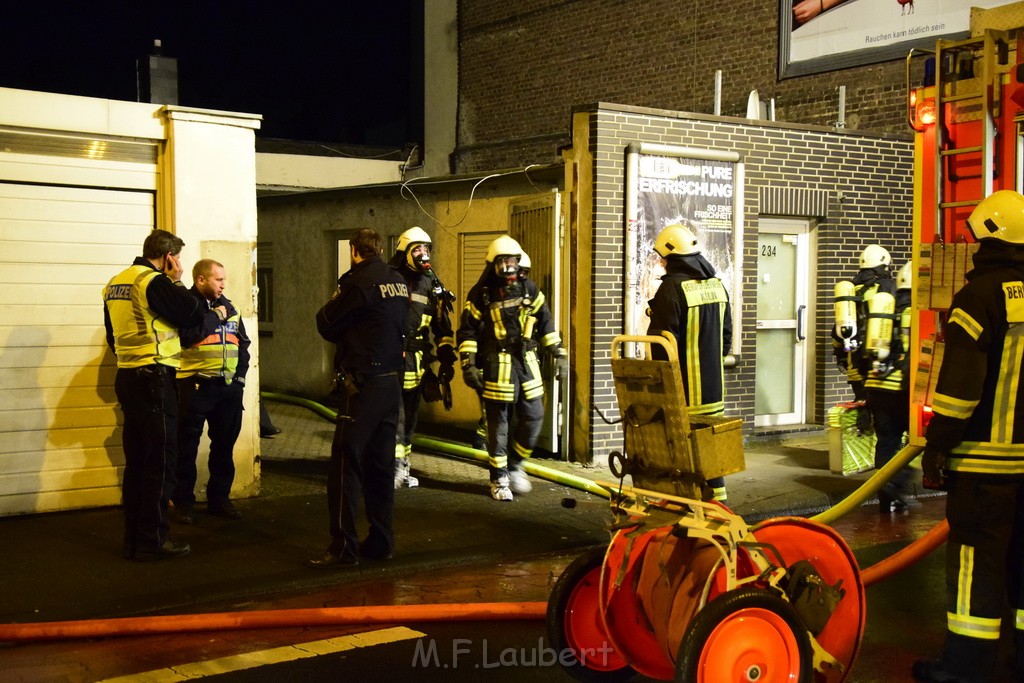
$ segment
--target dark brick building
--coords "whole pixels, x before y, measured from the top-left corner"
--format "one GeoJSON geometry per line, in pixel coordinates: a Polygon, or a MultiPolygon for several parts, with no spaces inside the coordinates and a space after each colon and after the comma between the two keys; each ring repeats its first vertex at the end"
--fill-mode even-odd
{"type": "Polygon", "coordinates": [[[750,90],[757,89],[762,100],[774,99],[777,121],[832,127],[839,118],[839,86],[845,86],[846,127],[889,135],[907,135],[904,60],[899,60],[779,80],[779,2],[767,0],[459,0],[459,109],[456,157],[458,173],[552,160],[557,146],[568,143],[568,115],[574,107],[591,102],[611,102],[662,109],[707,114],[714,113],[715,71],[722,70],[721,115],[745,117],[750,90]]]}

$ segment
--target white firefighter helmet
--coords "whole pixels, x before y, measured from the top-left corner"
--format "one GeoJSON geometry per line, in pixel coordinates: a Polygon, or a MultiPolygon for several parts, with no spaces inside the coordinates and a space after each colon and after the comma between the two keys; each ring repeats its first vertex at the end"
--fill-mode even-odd
{"type": "Polygon", "coordinates": [[[875,244],[871,244],[864,248],[860,256],[860,269],[873,268],[884,265],[891,265],[891,257],[888,251],[879,245],[875,244]]]}
{"type": "Polygon", "coordinates": [[[699,253],[698,241],[694,233],[688,228],[680,224],[672,224],[665,227],[658,235],[654,244],[654,249],[661,257],[666,258],[671,255],[690,255],[699,253]]]}
{"type": "Polygon", "coordinates": [[[911,261],[907,261],[899,270],[897,276],[897,290],[911,289],[913,285],[913,269],[911,261]]]}
{"type": "Polygon", "coordinates": [[[994,239],[1013,244],[1024,245],[1024,195],[1012,190],[1000,190],[991,194],[977,205],[967,220],[968,225],[976,240],[994,239]]]}
{"type": "Polygon", "coordinates": [[[396,251],[405,252],[414,245],[419,244],[425,244],[430,245],[432,241],[429,235],[420,227],[414,226],[403,232],[399,237],[396,247],[396,251]]]}
{"type": "Polygon", "coordinates": [[[529,255],[523,250],[520,257],[519,266],[520,270],[525,270],[527,271],[531,269],[531,263],[529,255]]]}
{"type": "Polygon", "coordinates": [[[485,260],[490,263],[500,256],[512,256],[518,259],[522,259],[523,250],[517,241],[508,235],[503,235],[490,242],[485,260]]]}

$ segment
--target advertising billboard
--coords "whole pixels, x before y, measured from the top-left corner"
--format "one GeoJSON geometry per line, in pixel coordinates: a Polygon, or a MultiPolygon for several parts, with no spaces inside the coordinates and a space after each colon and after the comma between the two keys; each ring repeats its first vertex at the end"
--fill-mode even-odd
{"type": "Polygon", "coordinates": [[[905,57],[912,47],[932,47],[937,39],[969,37],[971,8],[989,9],[1010,4],[1013,0],[780,0],[779,73],[781,78],[804,75],[905,57]]]}
{"type": "MultiPolygon", "coordinates": [[[[653,248],[656,237],[664,227],[677,223],[686,226],[696,234],[702,254],[714,267],[729,294],[734,317],[738,316],[740,295],[739,263],[741,259],[742,167],[735,154],[695,149],[641,146],[641,153],[631,153],[627,159],[628,188],[626,269],[627,281],[626,334],[645,334],[648,326],[647,306],[657,289],[664,271],[660,258],[653,248]]],[[[735,334],[734,347],[738,346],[740,334],[735,334]]]]}

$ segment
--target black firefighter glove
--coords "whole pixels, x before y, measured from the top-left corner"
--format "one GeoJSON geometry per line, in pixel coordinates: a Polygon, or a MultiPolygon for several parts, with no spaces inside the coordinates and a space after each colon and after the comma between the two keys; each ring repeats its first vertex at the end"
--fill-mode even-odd
{"type": "Polygon", "coordinates": [[[567,352],[559,343],[549,349],[552,357],[554,370],[556,379],[561,383],[567,382],[569,375],[569,368],[567,352]]]}
{"type": "Polygon", "coordinates": [[[946,458],[946,453],[930,445],[926,445],[922,457],[923,487],[927,489],[939,490],[944,488],[945,483],[944,474],[944,469],[946,458]]]}
{"type": "Polygon", "coordinates": [[[454,365],[458,357],[452,346],[447,344],[437,348],[436,356],[439,362],[438,374],[438,378],[442,384],[449,384],[452,380],[454,376],[454,365]]]}
{"type": "Polygon", "coordinates": [[[483,384],[480,369],[473,365],[467,365],[463,367],[463,378],[466,385],[470,388],[480,392],[483,388],[483,384]]]}
{"type": "Polygon", "coordinates": [[[480,370],[475,364],[476,358],[476,353],[464,352],[461,355],[461,359],[464,383],[470,388],[480,393],[483,389],[483,383],[480,370]]]}

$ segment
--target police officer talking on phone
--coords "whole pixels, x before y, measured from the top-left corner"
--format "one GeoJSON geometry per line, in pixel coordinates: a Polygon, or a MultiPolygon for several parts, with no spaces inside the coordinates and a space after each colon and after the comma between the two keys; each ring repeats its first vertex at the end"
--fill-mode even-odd
{"type": "Polygon", "coordinates": [[[173,474],[177,450],[178,397],[174,374],[180,365],[181,347],[178,328],[204,325],[204,317],[223,319],[226,311],[202,307],[180,281],[183,271],[179,256],[184,244],[181,238],[164,230],[156,229],[144,240],[142,256],[135,259],[132,265],[110,280],[103,292],[106,339],[117,358],[115,392],[124,416],[122,439],[125,461],[122,486],[122,498],[125,520],[123,552],[126,558],[143,561],[173,558],[189,554],[189,544],[171,542],[163,495],[167,474],[173,474]]]}
{"type": "Polygon", "coordinates": [[[328,467],[327,492],[331,541],[323,555],[306,563],[309,568],[330,569],[356,566],[360,559],[389,560],[394,550],[393,519],[395,447],[401,397],[401,373],[403,369],[404,332],[409,302],[408,286],[397,270],[380,259],[382,239],[377,232],[363,227],[350,240],[351,269],[339,278],[337,292],[315,315],[319,335],[336,345],[335,368],[342,397],[328,467]],[[362,495],[370,530],[365,540],[358,542],[356,519],[362,495]]]}

